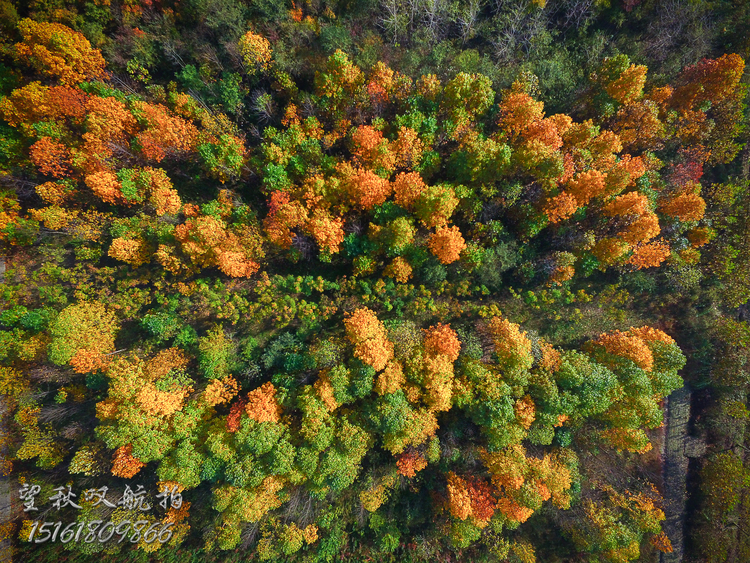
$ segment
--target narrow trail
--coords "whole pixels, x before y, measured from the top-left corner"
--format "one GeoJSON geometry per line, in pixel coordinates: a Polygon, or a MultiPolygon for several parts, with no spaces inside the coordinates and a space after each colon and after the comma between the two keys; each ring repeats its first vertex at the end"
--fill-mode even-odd
{"type": "Polygon", "coordinates": [[[691,390],[686,386],[673,392],[665,401],[666,421],[666,432],[663,450],[664,508],[666,519],[664,525],[664,529],[672,544],[673,553],[661,553],[660,563],[682,563],[683,559],[687,495],[687,482],[689,459],[693,457],[699,457],[705,452],[705,442],[689,436],[689,426],[691,406],[691,390]]]}
{"type": "MultiPolygon", "coordinates": [[[[4,524],[12,519],[11,488],[11,481],[9,476],[5,476],[0,473],[0,524],[4,524]]],[[[10,563],[12,560],[13,549],[9,538],[0,542],[0,563],[10,563]]],[[[0,422],[6,417],[6,405],[4,396],[0,396],[0,422]]],[[[0,451],[0,466],[4,461],[4,452],[0,451]]],[[[3,428],[2,432],[6,431],[3,428]]]]}
{"type": "MultiPolygon", "coordinates": [[[[4,524],[12,519],[11,490],[10,476],[5,476],[0,473],[0,524],[4,524]]],[[[10,540],[7,539],[0,542],[0,563],[10,563],[12,560],[12,546],[10,540]]],[[[7,409],[4,396],[0,396],[0,423],[5,419],[7,409]]],[[[0,284],[4,281],[6,266],[4,257],[0,255],[0,284]]],[[[0,466],[4,461],[4,452],[0,450],[0,466]]],[[[5,428],[0,428],[0,434],[6,432],[5,428]]]]}

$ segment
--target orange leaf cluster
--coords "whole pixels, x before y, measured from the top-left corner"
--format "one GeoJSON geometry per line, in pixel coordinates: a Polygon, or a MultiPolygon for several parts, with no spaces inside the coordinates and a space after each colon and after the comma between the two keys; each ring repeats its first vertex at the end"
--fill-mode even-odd
{"type": "Polygon", "coordinates": [[[472,514],[478,526],[483,527],[487,524],[494,514],[497,504],[493,488],[490,483],[477,477],[472,477],[468,479],[467,486],[471,504],[472,514]]]}
{"type": "Polygon", "coordinates": [[[624,241],[632,245],[640,243],[644,243],[656,237],[661,231],[658,218],[655,214],[649,211],[645,214],[632,221],[624,230],[618,233],[618,237],[624,241]]]}
{"type": "Polygon", "coordinates": [[[660,211],[666,215],[676,218],[682,221],[698,221],[702,219],[704,215],[706,207],[706,203],[704,199],[696,193],[690,192],[684,192],[673,196],[666,200],[660,207],[660,211]]]}
{"type": "Polygon", "coordinates": [[[500,111],[499,124],[502,129],[514,136],[518,136],[534,123],[542,119],[544,115],[544,103],[540,101],[536,101],[526,93],[520,92],[515,92],[507,95],[500,105],[500,111]]]}
{"type": "Polygon", "coordinates": [[[117,449],[113,457],[113,464],[111,472],[113,476],[125,478],[131,478],[137,474],[146,464],[140,461],[131,455],[132,449],[132,445],[128,444],[117,449]]]}
{"type": "Polygon", "coordinates": [[[611,333],[601,335],[594,342],[604,348],[608,353],[632,360],[638,366],[646,371],[651,371],[654,362],[652,353],[643,338],[637,334],[633,334],[632,331],[624,332],[618,330],[611,333]]]}
{"type": "Polygon", "coordinates": [[[670,256],[671,252],[668,242],[656,241],[636,246],[631,257],[627,261],[638,270],[645,268],[656,267],[660,265],[670,256]]]}
{"type": "Polygon", "coordinates": [[[663,553],[673,553],[673,547],[670,541],[665,532],[662,531],[658,534],[654,535],[649,538],[650,543],[659,551],[663,553]]]}
{"type": "Polygon", "coordinates": [[[617,197],[609,203],[602,209],[605,215],[612,216],[621,215],[619,216],[636,215],[640,216],[646,214],[649,210],[649,202],[646,196],[638,192],[630,192],[617,197]]]}
{"type": "Polygon", "coordinates": [[[279,422],[282,414],[282,410],[275,397],[276,389],[272,383],[268,382],[247,394],[247,403],[245,407],[245,411],[249,417],[257,422],[279,422]]]}
{"type": "Polygon", "coordinates": [[[426,353],[431,356],[444,355],[448,357],[451,362],[457,361],[461,347],[461,343],[457,336],[457,333],[447,324],[438,323],[438,324],[422,331],[425,333],[424,344],[426,353]]]}
{"type": "Polygon", "coordinates": [[[90,174],[85,177],[85,183],[94,193],[98,198],[107,203],[124,203],[124,199],[121,192],[122,187],[116,175],[108,171],[101,171],[90,174]]]}
{"type": "Polygon", "coordinates": [[[226,274],[233,277],[249,277],[259,269],[259,265],[254,259],[264,256],[259,242],[260,236],[256,229],[246,225],[239,234],[227,229],[225,223],[221,220],[209,215],[189,219],[184,223],[175,227],[174,234],[182,249],[196,265],[203,267],[217,266],[226,274]]]}
{"type": "Polygon", "coordinates": [[[460,258],[460,254],[466,247],[465,241],[458,227],[454,226],[451,227],[440,227],[430,238],[428,244],[429,249],[438,259],[443,264],[449,264],[455,262],[460,258]]]}
{"type": "Polygon", "coordinates": [[[561,365],[561,355],[559,351],[555,349],[552,345],[540,339],[539,345],[542,353],[542,357],[540,361],[540,367],[553,373],[557,371],[561,365]]]}
{"type": "Polygon", "coordinates": [[[184,351],[178,348],[168,348],[159,352],[152,358],[145,363],[144,370],[147,376],[153,381],[159,379],[168,375],[170,371],[175,370],[183,369],[189,364],[189,359],[184,351]]]}
{"type": "Polygon", "coordinates": [[[67,177],[70,174],[69,153],[66,147],[61,143],[53,141],[50,137],[43,137],[30,148],[30,159],[42,174],[59,178],[67,177]]]}
{"type": "Polygon", "coordinates": [[[397,175],[393,185],[395,202],[399,205],[407,209],[411,210],[414,204],[419,197],[425,190],[426,186],[418,172],[402,172],[397,175]]]}
{"type": "Polygon", "coordinates": [[[497,509],[511,521],[523,523],[535,512],[530,508],[520,505],[514,500],[508,497],[502,497],[497,502],[497,509]]]}
{"type": "Polygon", "coordinates": [[[327,211],[320,209],[316,209],[307,223],[306,230],[310,232],[316,240],[320,248],[326,250],[332,254],[337,253],[344,238],[343,219],[338,217],[332,217],[327,211]]]}
{"type": "Polygon", "coordinates": [[[172,115],[168,108],[160,104],[151,104],[144,102],[134,102],[134,108],[145,122],[147,128],[136,136],[142,152],[146,158],[159,162],[167,156],[187,152],[194,148],[198,137],[198,130],[192,123],[180,117],[172,115]]]}
{"type": "Polygon", "coordinates": [[[593,169],[579,174],[567,183],[566,191],[575,198],[578,205],[581,206],[585,205],[592,199],[604,194],[606,185],[606,175],[598,170],[593,169]]]}
{"type": "Polygon", "coordinates": [[[528,430],[536,417],[536,412],[535,405],[532,399],[528,394],[515,402],[514,409],[517,421],[522,427],[528,430]]]}
{"type": "Polygon", "coordinates": [[[231,433],[236,432],[239,428],[242,414],[245,410],[247,403],[244,399],[240,398],[231,405],[227,420],[227,431],[231,433]]]}
{"type": "Polygon", "coordinates": [[[89,349],[79,349],[71,359],[69,363],[76,373],[90,373],[101,369],[106,366],[106,358],[100,351],[89,349]]]}
{"type": "Polygon", "coordinates": [[[373,169],[382,168],[388,172],[392,172],[396,164],[396,155],[391,149],[390,142],[384,138],[382,132],[368,125],[358,126],[352,135],[352,152],[355,161],[358,165],[373,169]]]}
{"type": "Polygon", "coordinates": [[[291,230],[304,225],[308,219],[308,214],[306,209],[297,201],[290,201],[289,193],[277,190],[271,193],[269,204],[269,213],[264,222],[264,228],[270,241],[284,248],[290,247],[295,236],[297,236],[291,230]]]}
{"type": "Polygon", "coordinates": [[[388,180],[381,177],[371,170],[363,169],[355,169],[348,163],[343,163],[336,167],[342,179],[342,187],[352,204],[356,205],[366,210],[371,210],[372,208],[385,202],[392,190],[391,184],[388,180]]]}
{"type": "Polygon", "coordinates": [[[578,209],[578,203],[576,197],[565,191],[563,191],[555,196],[547,199],[542,209],[552,224],[556,224],[571,217],[578,209]]]}
{"type": "Polygon", "coordinates": [[[413,478],[416,474],[418,472],[427,467],[427,462],[421,454],[414,450],[410,450],[399,455],[397,461],[398,473],[409,478],[413,478]]]}

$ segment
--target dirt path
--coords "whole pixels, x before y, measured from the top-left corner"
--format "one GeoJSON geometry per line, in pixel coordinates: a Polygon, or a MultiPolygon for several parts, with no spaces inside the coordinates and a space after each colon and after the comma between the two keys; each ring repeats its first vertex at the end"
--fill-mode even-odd
{"type": "MultiPolygon", "coordinates": [[[[3,524],[11,520],[12,516],[11,493],[11,481],[9,476],[3,476],[0,472],[0,524],[3,524]]],[[[0,541],[0,563],[10,563],[12,560],[12,546],[9,540],[0,541]]],[[[4,420],[6,413],[6,406],[4,397],[0,395],[0,421],[4,420]]],[[[4,452],[0,451],[0,466],[4,460],[4,452]]]]}
{"type": "Polygon", "coordinates": [[[664,501],[664,510],[666,517],[664,529],[673,546],[673,553],[661,554],[661,563],[681,563],[683,559],[684,541],[685,513],[687,498],[687,488],[686,488],[689,459],[686,455],[685,447],[688,442],[688,427],[690,415],[691,393],[686,386],[672,393],[666,401],[665,408],[667,414],[666,419],[666,432],[663,455],[664,501]]]}

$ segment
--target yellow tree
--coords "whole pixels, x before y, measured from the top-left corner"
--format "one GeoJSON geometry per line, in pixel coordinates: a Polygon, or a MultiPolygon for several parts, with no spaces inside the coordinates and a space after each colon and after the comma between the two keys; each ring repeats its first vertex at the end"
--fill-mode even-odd
{"type": "Polygon", "coordinates": [[[23,37],[23,41],[15,46],[17,59],[31,66],[36,70],[56,78],[64,85],[80,83],[85,80],[103,78],[105,62],[99,50],[93,48],[84,35],[58,23],[38,22],[28,19],[22,19],[18,27],[23,37]]]}

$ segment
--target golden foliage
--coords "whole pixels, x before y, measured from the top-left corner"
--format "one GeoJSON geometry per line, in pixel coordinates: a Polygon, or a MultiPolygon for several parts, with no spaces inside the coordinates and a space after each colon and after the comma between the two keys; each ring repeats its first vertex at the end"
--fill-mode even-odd
{"type": "Polygon", "coordinates": [[[332,384],[326,373],[322,373],[314,385],[314,388],[318,397],[322,400],[329,412],[332,412],[339,406],[334,396],[334,389],[332,384]]]}
{"type": "Polygon", "coordinates": [[[461,520],[465,520],[472,515],[472,507],[467,484],[465,480],[458,476],[453,472],[449,472],[447,476],[447,481],[448,503],[449,509],[452,516],[461,520]]]}
{"type": "Polygon", "coordinates": [[[552,224],[556,224],[571,217],[577,211],[579,207],[577,199],[571,194],[565,191],[563,191],[553,197],[547,198],[542,209],[552,224]]]}
{"type": "Polygon", "coordinates": [[[42,174],[58,178],[62,178],[70,174],[69,150],[63,144],[55,141],[48,137],[43,137],[31,146],[30,151],[30,159],[42,174]]]}
{"type": "Polygon", "coordinates": [[[113,258],[137,267],[150,261],[151,255],[150,249],[147,243],[142,239],[133,239],[129,240],[124,238],[115,238],[109,248],[108,255],[113,258]]]}
{"type": "Polygon", "coordinates": [[[106,358],[100,351],[89,349],[79,349],[70,360],[70,364],[74,371],[81,374],[93,372],[102,369],[106,366],[106,358]]]}
{"type": "Polygon", "coordinates": [[[249,74],[251,75],[261,71],[267,71],[270,65],[272,52],[270,44],[268,40],[260,35],[256,34],[249,30],[239,41],[240,52],[249,74]]]}
{"type": "Polygon", "coordinates": [[[352,135],[352,142],[353,146],[352,151],[355,163],[359,166],[374,169],[381,168],[388,172],[392,172],[395,169],[397,156],[391,149],[391,143],[383,136],[382,132],[368,125],[363,125],[356,128],[352,135]]]}
{"type": "Polygon", "coordinates": [[[205,389],[202,396],[204,401],[210,406],[214,406],[231,401],[239,392],[239,384],[231,375],[221,379],[213,379],[205,389]]]}
{"type": "Polygon", "coordinates": [[[398,282],[404,284],[411,278],[413,270],[407,260],[399,256],[394,258],[388,266],[383,270],[383,275],[393,278],[398,282]]]}
{"type": "Polygon", "coordinates": [[[355,347],[354,355],[378,371],[382,370],[393,357],[393,345],[388,339],[386,330],[373,311],[367,308],[359,308],[344,319],[348,339],[355,347]]]}
{"type": "Polygon", "coordinates": [[[90,174],[85,177],[85,183],[93,192],[96,196],[104,202],[113,204],[118,203],[125,203],[122,193],[122,186],[115,174],[107,171],[101,171],[90,174]]]}
{"type": "Polygon", "coordinates": [[[307,223],[306,228],[313,236],[321,249],[326,250],[332,254],[339,252],[340,246],[344,239],[343,219],[338,217],[333,217],[326,210],[316,209],[310,218],[307,223]]]}
{"type": "Polygon", "coordinates": [[[526,336],[526,332],[520,332],[520,326],[500,317],[493,317],[487,324],[487,329],[494,342],[494,349],[502,366],[512,366],[516,365],[524,369],[528,369],[532,366],[533,362],[531,342],[526,336]]]}
{"type": "Polygon", "coordinates": [[[605,89],[608,94],[618,102],[622,104],[628,104],[636,101],[642,96],[644,87],[646,82],[647,67],[643,65],[639,65],[631,64],[617,79],[605,85],[605,89]]]}
{"type": "Polygon", "coordinates": [[[401,388],[405,382],[405,378],[401,364],[398,361],[390,360],[384,370],[378,375],[375,385],[375,391],[380,395],[397,392],[401,388]]]}
{"type": "Polygon", "coordinates": [[[514,409],[517,421],[522,427],[528,430],[536,417],[535,411],[536,413],[535,405],[532,399],[528,394],[515,402],[514,409]]]}
{"type": "Polygon", "coordinates": [[[553,373],[559,369],[561,365],[561,356],[560,352],[547,342],[543,340],[540,340],[539,345],[542,353],[542,357],[540,361],[540,367],[553,373]]]}
{"type": "Polygon", "coordinates": [[[15,44],[16,58],[30,65],[38,71],[59,79],[62,85],[74,84],[90,79],[104,78],[105,61],[99,50],[93,48],[84,35],[58,23],[40,22],[25,18],[19,22],[18,28],[23,37],[23,42],[15,44]]]}
{"type": "Polygon", "coordinates": [[[594,169],[580,173],[576,177],[569,181],[566,187],[566,192],[573,196],[579,206],[585,205],[592,199],[600,196],[605,193],[606,183],[606,174],[594,169]]]}
{"type": "Polygon", "coordinates": [[[374,512],[378,510],[387,499],[391,489],[396,485],[398,481],[396,472],[386,474],[383,478],[368,489],[361,492],[359,496],[363,506],[368,512],[374,512]]]}
{"type": "Polygon", "coordinates": [[[645,243],[657,236],[661,231],[658,219],[655,213],[649,212],[632,221],[623,231],[617,234],[624,241],[631,244],[645,243]]]}
{"type": "Polygon", "coordinates": [[[351,203],[366,210],[371,210],[372,208],[385,202],[392,190],[391,184],[388,180],[381,177],[371,170],[358,168],[358,169],[353,168],[349,163],[345,162],[337,165],[337,171],[341,178],[341,184],[344,192],[348,197],[351,203]]]}
{"type": "Polygon", "coordinates": [[[698,221],[702,219],[704,215],[706,207],[706,203],[704,199],[696,193],[689,192],[678,194],[666,200],[659,208],[661,212],[668,216],[676,218],[682,221],[698,221]]]}
{"type": "Polygon", "coordinates": [[[544,114],[543,110],[544,106],[543,102],[534,100],[527,93],[519,92],[513,92],[506,96],[500,105],[500,111],[499,124],[502,129],[514,136],[520,135],[522,133],[535,122],[542,119],[544,114]]]}
{"type": "Polygon", "coordinates": [[[687,233],[687,237],[691,244],[694,248],[698,248],[710,242],[713,237],[715,233],[711,228],[707,227],[700,227],[693,229],[687,233]]]}
{"type": "Polygon", "coordinates": [[[398,136],[392,145],[392,149],[396,157],[396,166],[408,169],[412,169],[419,165],[423,153],[425,149],[424,143],[420,140],[417,132],[410,128],[402,126],[399,129],[398,136]]]}
{"type": "Polygon", "coordinates": [[[629,192],[625,194],[617,197],[609,203],[603,209],[603,213],[608,216],[645,215],[649,210],[649,202],[646,196],[638,192],[629,192]]]}
{"type": "Polygon", "coordinates": [[[318,528],[315,524],[311,524],[303,529],[303,535],[304,539],[307,544],[311,544],[316,542],[318,538],[318,528]]]}

